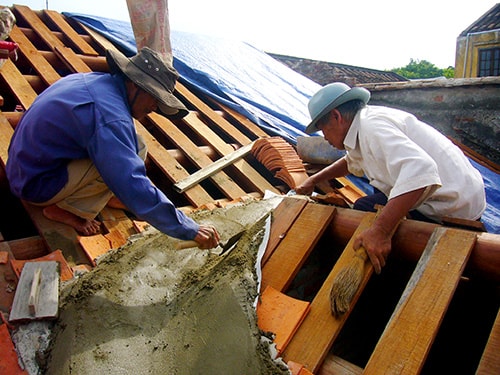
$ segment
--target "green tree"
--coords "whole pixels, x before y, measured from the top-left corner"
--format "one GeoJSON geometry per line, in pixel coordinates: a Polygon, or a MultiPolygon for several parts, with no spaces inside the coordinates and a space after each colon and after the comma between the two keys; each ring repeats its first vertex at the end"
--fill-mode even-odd
{"type": "Polygon", "coordinates": [[[433,64],[425,60],[418,60],[410,59],[410,63],[404,67],[396,68],[389,70],[398,74],[406,78],[411,79],[415,79],[434,78],[439,77],[454,78],[454,68],[450,66],[444,69],[440,69],[433,64]]]}
{"type": "Polygon", "coordinates": [[[455,70],[454,72],[454,67],[450,66],[447,68],[443,69],[443,76],[447,78],[454,78],[455,70]]]}

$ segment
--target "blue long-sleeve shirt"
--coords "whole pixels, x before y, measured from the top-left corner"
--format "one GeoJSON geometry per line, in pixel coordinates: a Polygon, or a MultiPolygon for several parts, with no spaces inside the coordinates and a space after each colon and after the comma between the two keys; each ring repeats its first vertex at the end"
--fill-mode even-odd
{"type": "Polygon", "coordinates": [[[66,76],[52,85],[39,95],[30,108],[25,112],[14,133],[9,149],[9,156],[6,171],[12,192],[18,197],[31,202],[44,202],[55,196],[67,182],[67,163],[75,159],[91,159],[108,187],[134,214],[168,235],[182,239],[194,239],[200,226],[176,208],[163,192],[154,186],[147,176],[143,160],[138,155],[137,137],[127,98],[124,80],[119,76],[101,73],[85,73],[66,76]]]}

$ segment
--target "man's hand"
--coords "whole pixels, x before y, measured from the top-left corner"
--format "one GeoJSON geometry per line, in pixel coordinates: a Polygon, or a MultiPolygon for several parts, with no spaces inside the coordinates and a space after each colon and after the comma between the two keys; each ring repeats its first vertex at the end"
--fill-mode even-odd
{"type": "Polygon", "coordinates": [[[355,239],[353,246],[355,250],[363,246],[368,255],[376,273],[380,274],[382,267],[385,266],[387,257],[391,251],[391,243],[392,237],[400,221],[408,212],[420,198],[424,192],[426,188],[421,188],[390,199],[378,214],[376,219],[372,226],[361,233],[355,239]]]}
{"type": "Polygon", "coordinates": [[[200,225],[198,232],[194,239],[198,244],[199,249],[209,249],[214,248],[219,245],[220,240],[220,236],[215,227],[211,225],[200,225]]]}
{"type": "Polygon", "coordinates": [[[391,233],[381,230],[375,226],[372,226],[361,233],[356,237],[352,247],[356,250],[363,246],[367,253],[376,273],[380,275],[382,267],[386,265],[386,260],[391,250],[391,233]]]}
{"type": "Polygon", "coordinates": [[[295,188],[295,193],[303,195],[311,195],[313,192],[316,185],[324,181],[328,181],[334,178],[344,176],[348,173],[347,162],[345,157],[339,159],[332,164],[326,167],[317,173],[313,175],[308,178],[300,185],[295,188]]]}
{"type": "Polygon", "coordinates": [[[315,184],[312,177],[309,177],[300,185],[295,188],[295,192],[298,194],[303,195],[311,195],[314,190],[315,186],[315,184]]]}

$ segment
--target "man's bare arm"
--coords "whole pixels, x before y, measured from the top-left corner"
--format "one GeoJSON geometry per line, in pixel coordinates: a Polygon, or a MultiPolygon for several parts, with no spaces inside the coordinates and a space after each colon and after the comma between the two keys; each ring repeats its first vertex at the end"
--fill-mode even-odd
{"type": "Polygon", "coordinates": [[[371,227],[361,233],[355,240],[353,245],[355,250],[362,246],[365,248],[377,274],[381,273],[381,268],[385,266],[386,260],[391,250],[391,241],[393,231],[404,216],[408,213],[421,197],[425,190],[425,187],[401,195],[391,199],[386,204],[371,227]]]}

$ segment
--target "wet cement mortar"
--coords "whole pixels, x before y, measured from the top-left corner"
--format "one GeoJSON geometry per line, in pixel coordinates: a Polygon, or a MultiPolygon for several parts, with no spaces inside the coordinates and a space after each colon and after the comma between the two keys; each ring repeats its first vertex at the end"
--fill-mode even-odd
{"type": "Polygon", "coordinates": [[[61,287],[59,317],[52,328],[48,348],[41,358],[40,373],[55,374],[289,374],[288,370],[280,358],[274,359],[265,335],[258,328],[254,303],[258,294],[258,283],[255,268],[257,251],[265,235],[265,220],[280,201],[269,199],[240,204],[227,208],[199,212],[191,216],[198,222],[215,224],[224,240],[243,229],[245,233],[229,253],[219,256],[216,249],[211,251],[196,249],[175,250],[176,240],[152,229],[130,239],[128,244],[105,255],[94,269],[61,287]]]}

